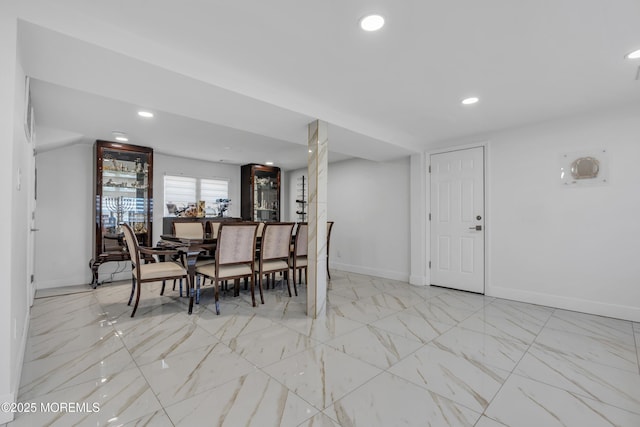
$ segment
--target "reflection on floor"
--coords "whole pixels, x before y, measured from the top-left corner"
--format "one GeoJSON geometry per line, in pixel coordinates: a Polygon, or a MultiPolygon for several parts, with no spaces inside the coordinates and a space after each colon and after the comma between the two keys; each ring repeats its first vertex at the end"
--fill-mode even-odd
{"type": "Polygon", "coordinates": [[[214,314],[211,289],[205,290],[200,304],[192,316],[187,315],[187,301],[169,289],[164,297],[159,297],[159,284],[146,285],[136,317],[132,320],[126,303],[131,286],[124,282],[101,286],[95,291],[36,299],[34,304],[18,402],[36,403],[38,412],[18,414],[11,426],[73,425],[226,426],[428,426],[640,426],[639,324],[432,287],[414,287],[406,283],[336,271],[332,275],[328,314],[325,319],[311,320],[305,316],[306,294],[291,298],[280,288],[265,291],[265,304],[252,309],[246,292],[235,298],[230,294],[221,300],[222,315],[214,314]],[[75,403],[77,412],[57,412],[61,403],[75,403]]]}

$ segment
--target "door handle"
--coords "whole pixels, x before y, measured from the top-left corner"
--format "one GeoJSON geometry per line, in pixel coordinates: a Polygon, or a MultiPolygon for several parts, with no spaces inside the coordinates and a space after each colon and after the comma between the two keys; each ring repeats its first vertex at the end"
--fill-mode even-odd
{"type": "Polygon", "coordinates": [[[31,228],[30,231],[35,232],[35,231],[39,231],[39,229],[35,228],[31,228]]]}
{"type": "Polygon", "coordinates": [[[480,225],[476,225],[478,226],[470,227],[468,228],[471,230],[481,231],[482,230],[482,226],[480,225]]]}

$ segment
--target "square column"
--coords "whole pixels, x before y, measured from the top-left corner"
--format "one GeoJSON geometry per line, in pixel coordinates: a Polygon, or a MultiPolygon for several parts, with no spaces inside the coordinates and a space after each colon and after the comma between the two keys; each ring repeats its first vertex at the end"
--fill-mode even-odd
{"type": "Polygon", "coordinates": [[[327,232],[327,190],[328,158],[328,123],[316,119],[308,125],[309,134],[308,145],[309,150],[308,159],[309,192],[308,201],[308,253],[307,258],[308,266],[307,301],[307,316],[314,318],[324,316],[326,312],[327,290],[326,256],[327,232]]]}

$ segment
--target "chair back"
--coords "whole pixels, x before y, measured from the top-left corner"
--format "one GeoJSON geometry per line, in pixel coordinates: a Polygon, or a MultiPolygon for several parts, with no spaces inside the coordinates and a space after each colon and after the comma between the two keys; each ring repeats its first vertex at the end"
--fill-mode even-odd
{"type": "Polygon", "coordinates": [[[296,232],[294,248],[295,256],[298,257],[303,256],[307,256],[308,248],[308,224],[305,222],[299,222],[296,232]]]}
{"type": "Polygon", "coordinates": [[[258,222],[257,235],[257,236],[262,237],[264,228],[265,226],[265,222],[258,222]]]}
{"type": "Polygon", "coordinates": [[[260,247],[260,257],[263,261],[275,259],[288,259],[290,252],[291,237],[295,223],[291,222],[282,223],[278,222],[270,222],[265,224],[260,247]]]}
{"type": "Polygon", "coordinates": [[[212,239],[213,238],[217,238],[219,230],[221,223],[221,221],[208,221],[211,234],[212,239]]]}
{"type": "Polygon", "coordinates": [[[173,230],[176,237],[188,239],[204,239],[204,224],[200,222],[173,222],[173,230]]]}
{"type": "Polygon", "coordinates": [[[130,225],[126,224],[123,224],[124,240],[134,268],[140,264],[140,256],[138,248],[138,242],[134,232],[130,225]]]}
{"type": "Polygon", "coordinates": [[[255,247],[257,227],[257,223],[244,222],[221,223],[219,230],[216,249],[216,264],[219,265],[253,262],[255,255],[255,247]]]}

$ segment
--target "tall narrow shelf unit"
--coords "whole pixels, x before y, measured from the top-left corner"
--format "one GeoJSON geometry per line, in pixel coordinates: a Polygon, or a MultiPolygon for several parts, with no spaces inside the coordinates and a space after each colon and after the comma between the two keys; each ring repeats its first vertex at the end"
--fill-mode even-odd
{"type": "Polygon", "coordinates": [[[280,169],[277,167],[254,164],[250,164],[241,166],[241,216],[243,220],[258,221],[280,221],[280,169]]]}
{"type": "Polygon", "coordinates": [[[105,141],[96,141],[95,148],[96,165],[95,172],[95,206],[94,225],[95,233],[93,258],[89,261],[93,276],[91,285],[95,288],[98,284],[98,269],[101,264],[112,261],[122,261],[130,259],[123,240],[122,224],[128,224],[133,228],[140,243],[145,246],[151,246],[152,230],[153,182],[153,149],[129,144],[124,144],[105,141]]]}
{"type": "Polygon", "coordinates": [[[308,181],[304,175],[298,178],[297,189],[297,195],[296,202],[297,206],[296,213],[298,216],[298,220],[302,222],[306,222],[308,213],[307,209],[308,181]]]}

